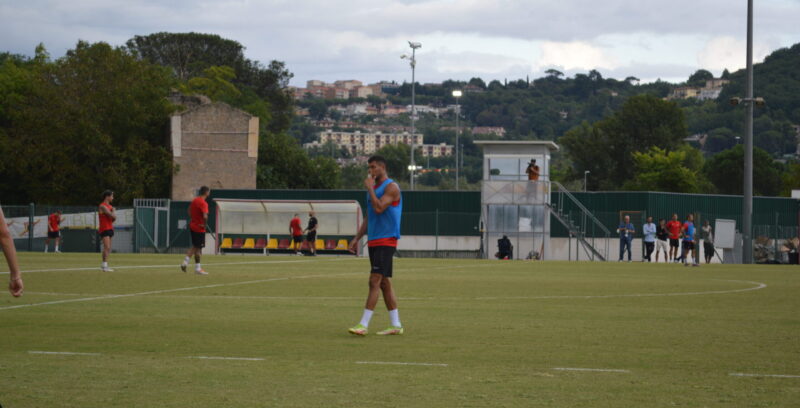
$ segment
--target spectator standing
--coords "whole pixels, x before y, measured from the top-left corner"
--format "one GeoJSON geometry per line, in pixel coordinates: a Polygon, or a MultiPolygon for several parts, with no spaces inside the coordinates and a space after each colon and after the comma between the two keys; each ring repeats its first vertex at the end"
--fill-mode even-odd
{"type": "Polygon", "coordinates": [[[710,263],[715,253],[714,240],[713,232],[709,220],[705,220],[703,225],[701,228],[701,237],[703,241],[704,257],[707,264],[710,263]]]}
{"type": "Polygon", "coordinates": [[[290,222],[289,229],[290,234],[292,237],[294,249],[297,255],[301,255],[301,246],[303,239],[303,230],[301,226],[301,221],[298,214],[296,213],[290,222]]]}
{"type": "Polygon", "coordinates": [[[620,250],[619,261],[622,263],[625,251],[627,250],[628,262],[631,262],[631,247],[633,236],[635,232],[635,229],[633,225],[630,221],[630,215],[625,215],[623,222],[619,226],[617,230],[619,234],[620,240],[620,250]]]}
{"type": "Polygon", "coordinates": [[[538,181],[539,179],[540,173],[540,169],[538,165],[536,165],[536,161],[537,160],[533,159],[529,162],[527,169],[526,167],[526,173],[528,176],[528,180],[531,181],[538,181]]]}
{"type": "Polygon", "coordinates": [[[658,262],[660,253],[663,251],[665,259],[665,262],[668,262],[669,250],[668,244],[668,240],[669,234],[666,227],[666,222],[663,218],[660,219],[657,227],[656,238],[656,262],[658,262]]]}
{"type": "Polygon", "coordinates": [[[54,253],[60,253],[59,247],[61,238],[60,231],[60,223],[63,221],[62,216],[62,210],[58,210],[48,216],[48,233],[47,237],[45,241],[45,246],[44,251],[46,254],[49,250],[49,244],[51,239],[55,239],[55,244],[54,253]]]}
{"type": "Polygon", "coordinates": [[[682,225],[678,220],[678,216],[676,213],[672,215],[672,219],[666,224],[666,228],[669,234],[669,242],[670,246],[668,262],[678,262],[678,250],[680,246],[680,241],[682,225]]]}
{"type": "Polygon", "coordinates": [[[645,258],[648,263],[652,261],[651,257],[654,250],[656,238],[657,231],[657,227],[653,222],[652,216],[648,216],[646,222],[643,226],[643,232],[645,248],[645,258]]]}
{"type": "Polygon", "coordinates": [[[309,218],[307,227],[305,231],[306,233],[306,240],[308,243],[310,252],[310,256],[316,256],[316,241],[318,222],[314,211],[309,211],[309,218]]]}

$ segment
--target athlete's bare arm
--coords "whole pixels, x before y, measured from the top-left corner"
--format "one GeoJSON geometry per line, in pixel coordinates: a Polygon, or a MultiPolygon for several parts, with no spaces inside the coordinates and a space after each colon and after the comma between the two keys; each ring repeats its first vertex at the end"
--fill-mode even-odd
{"type": "Polygon", "coordinates": [[[0,245],[5,256],[9,268],[10,274],[9,290],[13,297],[18,297],[22,295],[24,287],[19,268],[13,239],[5,221],[2,209],[0,209],[0,245]]]}
{"type": "Polygon", "coordinates": [[[107,215],[111,217],[113,222],[114,221],[116,220],[115,210],[112,206],[110,211],[104,206],[100,206],[99,208],[102,213],[107,215]]]}
{"type": "Polygon", "coordinates": [[[400,192],[396,183],[392,183],[387,186],[383,195],[380,199],[378,199],[373,188],[368,189],[370,196],[370,203],[374,211],[378,214],[382,213],[394,202],[398,201],[400,197],[400,192]]]}
{"type": "Polygon", "coordinates": [[[362,222],[356,235],[350,242],[349,251],[352,253],[356,253],[359,241],[367,232],[368,219],[365,218],[364,222],[362,222]]]}

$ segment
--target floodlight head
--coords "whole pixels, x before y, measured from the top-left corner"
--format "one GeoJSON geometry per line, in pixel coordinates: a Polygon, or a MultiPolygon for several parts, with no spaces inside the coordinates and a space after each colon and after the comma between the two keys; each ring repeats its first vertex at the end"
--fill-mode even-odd
{"type": "Polygon", "coordinates": [[[409,45],[412,49],[417,49],[422,47],[421,43],[417,42],[408,41],[409,45]]]}
{"type": "Polygon", "coordinates": [[[754,98],[755,107],[764,107],[766,103],[764,99],[761,97],[754,98]]]}
{"type": "Polygon", "coordinates": [[[740,104],[742,99],[739,97],[733,97],[729,100],[731,106],[736,106],[740,104]]]}
{"type": "Polygon", "coordinates": [[[453,90],[452,92],[452,96],[457,98],[462,96],[462,91],[460,90],[453,90]]]}

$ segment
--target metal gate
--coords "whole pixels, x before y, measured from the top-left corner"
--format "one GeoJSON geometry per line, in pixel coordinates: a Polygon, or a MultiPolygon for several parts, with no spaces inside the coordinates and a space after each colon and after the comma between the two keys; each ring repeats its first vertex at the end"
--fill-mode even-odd
{"type": "Polygon", "coordinates": [[[170,243],[170,199],[134,199],[135,240],[134,245],[134,252],[155,252],[159,253],[166,252],[170,243]]]}

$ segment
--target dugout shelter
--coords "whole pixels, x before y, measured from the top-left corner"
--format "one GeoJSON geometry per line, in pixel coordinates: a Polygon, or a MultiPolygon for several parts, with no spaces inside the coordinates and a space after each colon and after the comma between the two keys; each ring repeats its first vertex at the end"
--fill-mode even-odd
{"type": "MultiPolygon", "coordinates": [[[[267,200],[225,199],[221,198],[213,200],[216,204],[216,228],[215,253],[253,252],[266,254],[295,251],[289,231],[289,224],[294,214],[298,214],[304,229],[307,225],[310,211],[314,211],[318,222],[316,241],[312,243],[319,253],[343,253],[347,251],[349,241],[357,232],[362,220],[361,204],[354,200],[327,200],[323,201],[305,200],[267,200]]],[[[302,250],[309,250],[304,240],[302,250]]]]}

